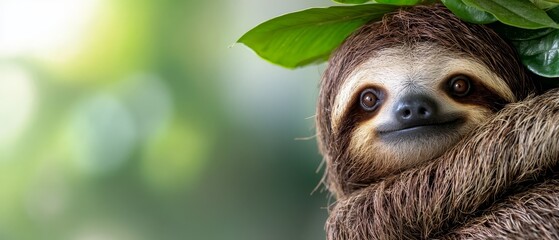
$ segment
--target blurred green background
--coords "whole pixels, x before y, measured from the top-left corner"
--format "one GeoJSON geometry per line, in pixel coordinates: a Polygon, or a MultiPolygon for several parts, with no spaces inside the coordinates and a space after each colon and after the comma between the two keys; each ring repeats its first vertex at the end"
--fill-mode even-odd
{"type": "Polygon", "coordinates": [[[317,170],[321,161],[316,145],[313,117],[322,65],[290,71],[267,63],[244,46],[234,43],[245,32],[259,23],[275,16],[310,7],[332,5],[326,0],[219,0],[215,1],[133,0],[0,0],[0,240],[122,240],[175,239],[324,239],[323,226],[327,214],[328,196],[324,191],[313,192],[323,174],[317,170]]]}

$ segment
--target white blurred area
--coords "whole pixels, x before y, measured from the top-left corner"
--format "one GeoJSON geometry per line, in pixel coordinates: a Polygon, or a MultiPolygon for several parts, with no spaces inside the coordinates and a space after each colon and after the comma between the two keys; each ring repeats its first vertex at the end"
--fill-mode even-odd
{"type": "Polygon", "coordinates": [[[13,59],[36,59],[46,62],[59,62],[64,61],[76,54],[88,35],[86,31],[93,23],[94,18],[99,9],[100,0],[0,0],[0,158],[6,159],[6,152],[13,147],[19,137],[27,128],[39,101],[37,83],[29,69],[13,59]]]}
{"type": "Polygon", "coordinates": [[[28,125],[36,106],[36,94],[35,83],[31,75],[22,68],[16,65],[0,64],[0,153],[11,148],[18,137],[28,125]]]}
{"type": "Polygon", "coordinates": [[[19,0],[15,1],[9,0],[0,0],[0,59],[8,57],[27,56],[33,56],[52,60],[56,60],[62,57],[61,55],[70,54],[75,52],[81,39],[87,35],[85,31],[88,25],[92,24],[95,14],[99,8],[100,0],[19,0]]]}

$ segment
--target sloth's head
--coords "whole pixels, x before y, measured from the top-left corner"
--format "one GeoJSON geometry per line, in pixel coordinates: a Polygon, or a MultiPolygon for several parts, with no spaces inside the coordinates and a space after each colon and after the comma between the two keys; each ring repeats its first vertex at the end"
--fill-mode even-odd
{"type": "Polygon", "coordinates": [[[437,158],[508,103],[520,100],[534,90],[523,66],[518,62],[516,54],[511,47],[489,28],[483,26],[464,23],[443,7],[437,6],[420,6],[403,9],[384,17],[382,21],[366,25],[348,38],[332,56],[323,77],[317,113],[317,124],[320,146],[327,162],[327,175],[331,190],[338,194],[346,193],[386,176],[391,175],[437,158]]]}

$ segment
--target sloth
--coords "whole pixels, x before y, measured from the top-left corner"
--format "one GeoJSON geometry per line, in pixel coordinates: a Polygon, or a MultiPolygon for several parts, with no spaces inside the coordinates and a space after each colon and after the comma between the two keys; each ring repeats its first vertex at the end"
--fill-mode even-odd
{"type": "Polygon", "coordinates": [[[324,183],[337,200],[332,206],[325,226],[328,239],[412,239],[511,238],[524,239],[559,238],[559,178],[557,172],[559,155],[559,90],[542,91],[534,82],[534,77],[519,61],[515,49],[487,26],[464,23],[442,5],[430,5],[403,8],[384,16],[381,21],[366,24],[346,39],[331,57],[321,82],[316,121],[319,148],[326,163],[324,183]]]}

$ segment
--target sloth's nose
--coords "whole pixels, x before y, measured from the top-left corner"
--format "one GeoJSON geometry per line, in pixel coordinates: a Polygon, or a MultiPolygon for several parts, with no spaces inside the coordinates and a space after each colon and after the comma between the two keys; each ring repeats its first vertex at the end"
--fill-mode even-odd
{"type": "Polygon", "coordinates": [[[419,94],[414,95],[409,95],[402,98],[397,103],[394,112],[396,120],[403,124],[410,124],[415,125],[428,124],[431,120],[437,116],[438,108],[437,103],[430,96],[419,94]]]}

